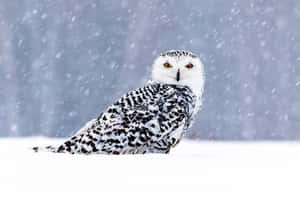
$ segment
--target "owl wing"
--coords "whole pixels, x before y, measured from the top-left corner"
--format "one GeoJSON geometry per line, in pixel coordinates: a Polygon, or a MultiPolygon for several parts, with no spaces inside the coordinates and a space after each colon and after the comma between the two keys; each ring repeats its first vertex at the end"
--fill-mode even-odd
{"type": "Polygon", "coordinates": [[[110,154],[111,153],[117,154],[138,149],[139,151],[133,153],[141,153],[149,151],[155,152],[168,150],[173,143],[176,142],[173,136],[177,137],[181,135],[186,124],[189,116],[187,107],[185,97],[177,93],[175,89],[162,84],[149,84],[143,87],[126,94],[111,106],[96,119],[91,121],[74,136],[58,148],[58,152],[62,152],[67,151],[73,153],[97,153],[101,152],[110,154]]]}

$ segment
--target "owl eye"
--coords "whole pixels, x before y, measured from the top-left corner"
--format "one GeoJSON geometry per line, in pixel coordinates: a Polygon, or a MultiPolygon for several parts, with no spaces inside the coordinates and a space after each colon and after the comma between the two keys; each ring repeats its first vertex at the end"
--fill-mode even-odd
{"type": "Polygon", "coordinates": [[[170,68],[172,66],[167,62],[162,65],[166,68],[170,68]]]}
{"type": "Polygon", "coordinates": [[[194,67],[194,65],[190,63],[191,64],[186,65],[186,68],[190,69],[194,67]]]}

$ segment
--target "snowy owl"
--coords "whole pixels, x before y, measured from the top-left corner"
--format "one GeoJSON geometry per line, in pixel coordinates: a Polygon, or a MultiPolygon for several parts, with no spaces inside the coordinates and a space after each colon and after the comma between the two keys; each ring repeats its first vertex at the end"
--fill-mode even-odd
{"type": "Polygon", "coordinates": [[[202,95],[204,87],[204,74],[203,65],[200,59],[194,54],[190,52],[182,50],[172,50],[160,55],[154,62],[152,68],[152,80],[148,82],[145,86],[129,92],[122,97],[109,107],[96,119],[90,121],[72,137],[59,146],[48,146],[44,148],[34,147],[34,151],[45,150],[59,153],[84,154],[133,154],[156,153],[169,153],[170,149],[179,143],[187,129],[190,128],[199,109],[202,103],[202,95]]]}

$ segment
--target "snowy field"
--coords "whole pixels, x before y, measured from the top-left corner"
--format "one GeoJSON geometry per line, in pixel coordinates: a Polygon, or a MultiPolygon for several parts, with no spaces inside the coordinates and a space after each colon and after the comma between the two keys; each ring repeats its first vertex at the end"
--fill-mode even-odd
{"type": "Polygon", "coordinates": [[[300,200],[300,143],[280,142],[235,143],[229,142],[200,142],[184,141],[168,155],[132,155],[118,156],[96,155],[89,156],[46,153],[34,153],[28,148],[35,145],[45,145],[57,143],[58,140],[39,138],[28,138],[24,139],[0,139],[0,200],[21,199],[39,200],[50,199],[147,199],[207,199],[230,200],[237,199],[241,200],[248,199],[254,200],[261,199],[288,199],[300,200]]]}

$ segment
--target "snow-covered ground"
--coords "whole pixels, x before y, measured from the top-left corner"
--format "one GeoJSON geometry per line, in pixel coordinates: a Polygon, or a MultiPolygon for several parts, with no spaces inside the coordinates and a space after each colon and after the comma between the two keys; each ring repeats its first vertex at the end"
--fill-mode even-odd
{"type": "Polygon", "coordinates": [[[185,140],[168,155],[149,154],[145,155],[130,155],[118,156],[96,155],[87,156],[81,155],[57,154],[44,152],[40,153],[34,153],[28,148],[37,145],[57,144],[58,140],[39,138],[28,138],[24,139],[0,139],[0,200],[21,199],[39,200],[50,199],[119,199],[200,199],[206,200],[213,199],[222,200],[226,199],[231,200],[284,199],[288,200],[295,199],[300,200],[300,143],[284,142],[285,143],[275,142],[236,143],[228,142],[194,142],[185,140]]]}

